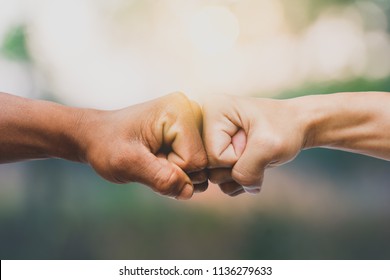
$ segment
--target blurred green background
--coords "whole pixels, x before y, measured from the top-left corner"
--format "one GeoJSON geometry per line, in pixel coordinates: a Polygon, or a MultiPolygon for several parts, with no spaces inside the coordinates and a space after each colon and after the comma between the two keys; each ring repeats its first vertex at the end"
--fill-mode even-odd
{"type": "MultiPolygon", "coordinates": [[[[281,98],[346,91],[390,91],[390,2],[386,0],[364,1],[319,0],[277,1],[266,0],[208,1],[71,1],[2,1],[0,13],[0,91],[35,98],[44,98],[70,105],[104,108],[117,108],[159,96],[175,90],[183,90],[199,102],[212,93],[222,93],[281,98]]],[[[295,161],[285,166],[267,171],[262,193],[258,196],[244,195],[234,198],[227,197],[212,184],[207,192],[196,196],[190,202],[180,202],[158,196],[144,186],[136,184],[121,186],[111,184],[98,177],[89,166],[54,159],[0,165],[0,259],[390,259],[390,166],[388,162],[359,155],[322,149],[303,151],[295,161]]]]}

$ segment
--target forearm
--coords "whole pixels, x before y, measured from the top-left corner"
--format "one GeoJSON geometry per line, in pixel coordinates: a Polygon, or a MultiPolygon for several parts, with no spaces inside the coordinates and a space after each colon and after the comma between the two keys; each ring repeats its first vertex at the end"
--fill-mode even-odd
{"type": "Polygon", "coordinates": [[[357,93],[341,93],[326,95],[307,96],[298,98],[292,100],[299,108],[301,121],[305,123],[306,133],[304,148],[319,147],[324,147],[349,151],[368,155],[388,160],[390,160],[390,93],[378,92],[361,92],[357,93]]]}
{"type": "Polygon", "coordinates": [[[56,157],[76,161],[83,161],[83,156],[81,133],[79,129],[84,110],[64,106],[51,102],[27,99],[6,94],[0,93],[0,163],[10,162],[29,159],[47,158],[56,157]]]}

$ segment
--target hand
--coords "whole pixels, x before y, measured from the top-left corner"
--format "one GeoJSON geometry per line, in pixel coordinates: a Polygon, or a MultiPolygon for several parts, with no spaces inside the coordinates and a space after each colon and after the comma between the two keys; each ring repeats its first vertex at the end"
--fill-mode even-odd
{"type": "Polygon", "coordinates": [[[295,158],[305,144],[305,128],[301,123],[299,110],[288,100],[278,100],[254,98],[245,98],[225,96],[218,96],[210,99],[203,105],[203,121],[204,125],[203,134],[203,140],[207,152],[209,165],[209,177],[211,182],[218,184],[223,192],[231,196],[235,196],[245,192],[258,193],[262,184],[265,168],[281,165],[295,158]]]}
{"type": "Polygon", "coordinates": [[[204,169],[207,165],[207,159],[200,134],[202,122],[202,115],[199,106],[180,93],[174,93],[161,98],[116,111],[94,111],[90,110],[84,113],[80,121],[81,135],[84,146],[84,158],[101,176],[110,181],[117,183],[138,182],[148,185],[157,193],[179,199],[189,199],[194,193],[206,190],[208,185],[207,173],[204,169]]]}

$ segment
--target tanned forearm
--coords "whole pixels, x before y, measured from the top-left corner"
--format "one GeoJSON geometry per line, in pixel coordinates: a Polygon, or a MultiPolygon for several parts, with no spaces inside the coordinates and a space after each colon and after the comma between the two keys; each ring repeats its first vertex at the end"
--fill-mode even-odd
{"type": "Polygon", "coordinates": [[[200,133],[201,119],[201,110],[198,104],[194,103],[181,93],[173,93],[151,101],[112,111],[73,108],[46,101],[28,99],[0,93],[0,163],[11,162],[30,159],[53,158],[53,157],[88,163],[102,177],[112,182],[118,183],[139,182],[149,186],[157,193],[179,199],[188,199],[196,192],[206,191],[208,184],[208,179],[206,170],[207,160],[200,133]],[[167,150],[160,149],[164,146],[167,150]]]}
{"type": "Polygon", "coordinates": [[[0,163],[11,162],[30,159],[49,158],[56,157],[76,161],[83,161],[82,140],[80,137],[78,125],[83,114],[83,110],[64,106],[51,102],[22,98],[3,93],[0,93],[0,163]]]}

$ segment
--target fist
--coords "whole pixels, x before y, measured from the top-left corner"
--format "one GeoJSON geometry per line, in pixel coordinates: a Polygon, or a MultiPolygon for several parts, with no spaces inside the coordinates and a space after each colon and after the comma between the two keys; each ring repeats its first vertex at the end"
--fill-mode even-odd
{"type": "Polygon", "coordinates": [[[118,183],[139,182],[149,186],[157,193],[179,199],[190,199],[194,192],[206,191],[208,184],[208,180],[205,168],[207,164],[207,158],[201,138],[202,120],[201,110],[198,104],[189,100],[186,96],[180,93],[174,93],[164,97],[116,111],[87,111],[80,121],[83,128],[85,159],[101,176],[112,182],[118,183]]]}
{"type": "Polygon", "coordinates": [[[259,192],[263,181],[265,168],[281,165],[295,158],[304,145],[305,132],[299,120],[300,116],[292,101],[255,98],[248,98],[224,96],[216,96],[206,102],[203,107],[203,139],[209,162],[209,177],[211,182],[218,184],[223,192],[231,196],[235,196],[245,192],[255,194],[259,192]]]}

